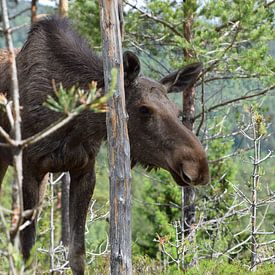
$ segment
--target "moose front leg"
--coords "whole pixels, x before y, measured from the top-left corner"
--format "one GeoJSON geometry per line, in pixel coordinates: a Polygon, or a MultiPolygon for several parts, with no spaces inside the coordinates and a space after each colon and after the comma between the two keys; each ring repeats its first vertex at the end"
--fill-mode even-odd
{"type": "MultiPolygon", "coordinates": [[[[23,172],[23,198],[24,210],[31,210],[38,206],[39,199],[39,182],[41,181],[31,174],[29,169],[24,167],[23,172]]],[[[30,256],[30,252],[35,242],[35,226],[36,220],[31,220],[31,223],[25,228],[20,232],[20,238],[21,248],[24,260],[27,261],[30,256]]]]}
{"type": "Polygon", "coordinates": [[[85,266],[85,236],[84,238],[86,217],[89,205],[90,200],[92,196],[95,184],[95,180],[94,163],[87,168],[84,173],[83,171],[80,172],[82,173],[70,172],[71,177],[70,192],[69,214],[70,230],[69,253],[69,262],[72,269],[74,275],[80,275],[84,274],[85,266]]]}

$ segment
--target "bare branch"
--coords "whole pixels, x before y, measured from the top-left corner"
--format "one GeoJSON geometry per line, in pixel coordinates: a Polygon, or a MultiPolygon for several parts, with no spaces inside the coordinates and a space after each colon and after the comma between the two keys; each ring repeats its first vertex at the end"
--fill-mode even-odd
{"type": "MultiPolygon", "coordinates": [[[[213,106],[208,109],[205,110],[205,114],[206,113],[210,112],[220,107],[228,105],[235,102],[238,102],[249,99],[261,96],[268,94],[267,93],[275,88],[275,85],[271,85],[273,86],[268,87],[257,93],[240,97],[230,100],[217,104],[213,106]]],[[[199,113],[199,114],[195,116],[195,120],[196,119],[202,116],[202,113],[199,113]]]]}
{"type": "Polygon", "coordinates": [[[177,30],[175,25],[173,25],[168,22],[157,17],[153,15],[143,11],[135,5],[132,4],[126,0],[122,1],[127,4],[129,6],[136,10],[142,14],[142,16],[146,17],[158,23],[159,23],[168,28],[176,35],[182,37],[183,37],[181,32],[177,30]]]}
{"type": "Polygon", "coordinates": [[[26,12],[29,12],[30,10],[29,6],[28,8],[26,8],[13,15],[9,17],[9,20],[12,20],[26,12]]]}
{"type": "Polygon", "coordinates": [[[234,152],[227,155],[221,157],[214,160],[209,160],[210,165],[211,164],[214,164],[235,156],[237,156],[243,153],[251,150],[252,148],[253,150],[253,146],[249,146],[251,147],[244,148],[237,150],[234,152]]]}

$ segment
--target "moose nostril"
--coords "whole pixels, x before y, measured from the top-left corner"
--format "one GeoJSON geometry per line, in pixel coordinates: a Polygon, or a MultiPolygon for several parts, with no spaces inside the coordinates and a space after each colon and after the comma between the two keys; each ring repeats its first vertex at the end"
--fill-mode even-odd
{"type": "Polygon", "coordinates": [[[182,170],[181,171],[181,175],[182,179],[188,184],[191,184],[193,180],[192,180],[191,176],[187,174],[187,173],[182,170]]]}

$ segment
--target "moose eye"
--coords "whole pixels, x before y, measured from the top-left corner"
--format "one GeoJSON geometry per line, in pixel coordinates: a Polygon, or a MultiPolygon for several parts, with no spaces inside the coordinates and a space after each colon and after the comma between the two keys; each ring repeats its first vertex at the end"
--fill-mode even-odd
{"type": "Polygon", "coordinates": [[[151,110],[146,106],[142,106],[139,108],[139,112],[144,115],[150,115],[151,114],[151,110]]]}

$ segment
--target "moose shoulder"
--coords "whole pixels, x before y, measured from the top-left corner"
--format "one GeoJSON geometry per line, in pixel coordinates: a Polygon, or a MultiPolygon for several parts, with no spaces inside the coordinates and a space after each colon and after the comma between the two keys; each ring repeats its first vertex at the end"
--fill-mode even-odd
{"type": "MultiPolygon", "coordinates": [[[[209,171],[206,156],[202,146],[194,134],[181,124],[178,118],[178,110],[174,103],[169,100],[166,93],[174,91],[183,91],[195,82],[201,70],[201,63],[190,65],[165,77],[159,82],[139,75],[140,71],[140,62],[136,55],[130,52],[124,52],[124,61],[126,107],[129,115],[128,126],[131,150],[132,165],[139,163],[146,168],[160,167],[169,171],[177,183],[181,186],[207,184],[209,180],[209,171]]],[[[67,19],[49,18],[34,24],[22,49],[18,54],[16,59],[17,63],[20,93],[20,103],[22,107],[22,132],[23,138],[29,137],[44,129],[59,118],[60,114],[52,111],[43,105],[48,95],[53,95],[52,80],[68,88],[76,84],[85,89],[91,81],[96,81],[100,88],[104,87],[103,74],[103,61],[89,47],[83,38],[76,33],[67,19]]],[[[95,159],[101,143],[106,137],[106,115],[102,113],[96,113],[85,111],[64,127],[46,138],[24,150],[23,159],[23,196],[25,209],[32,209],[37,205],[39,198],[39,186],[48,172],[69,171],[71,176],[70,195],[70,230],[69,261],[74,274],[83,274],[85,253],[84,234],[86,215],[95,184],[95,174],[94,169],[95,159]]],[[[23,256],[26,260],[35,241],[35,221],[23,230],[20,237],[23,256]]],[[[10,150],[0,146],[0,180],[2,180],[7,168],[11,163],[12,156],[10,150]]],[[[0,91],[5,91],[10,98],[10,82],[7,64],[1,64],[0,69],[0,91]]],[[[7,119],[2,111],[0,115],[0,124],[6,131],[10,131],[7,119]]],[[[0,143],[4,141],[0,136],[0,143]]]]}

